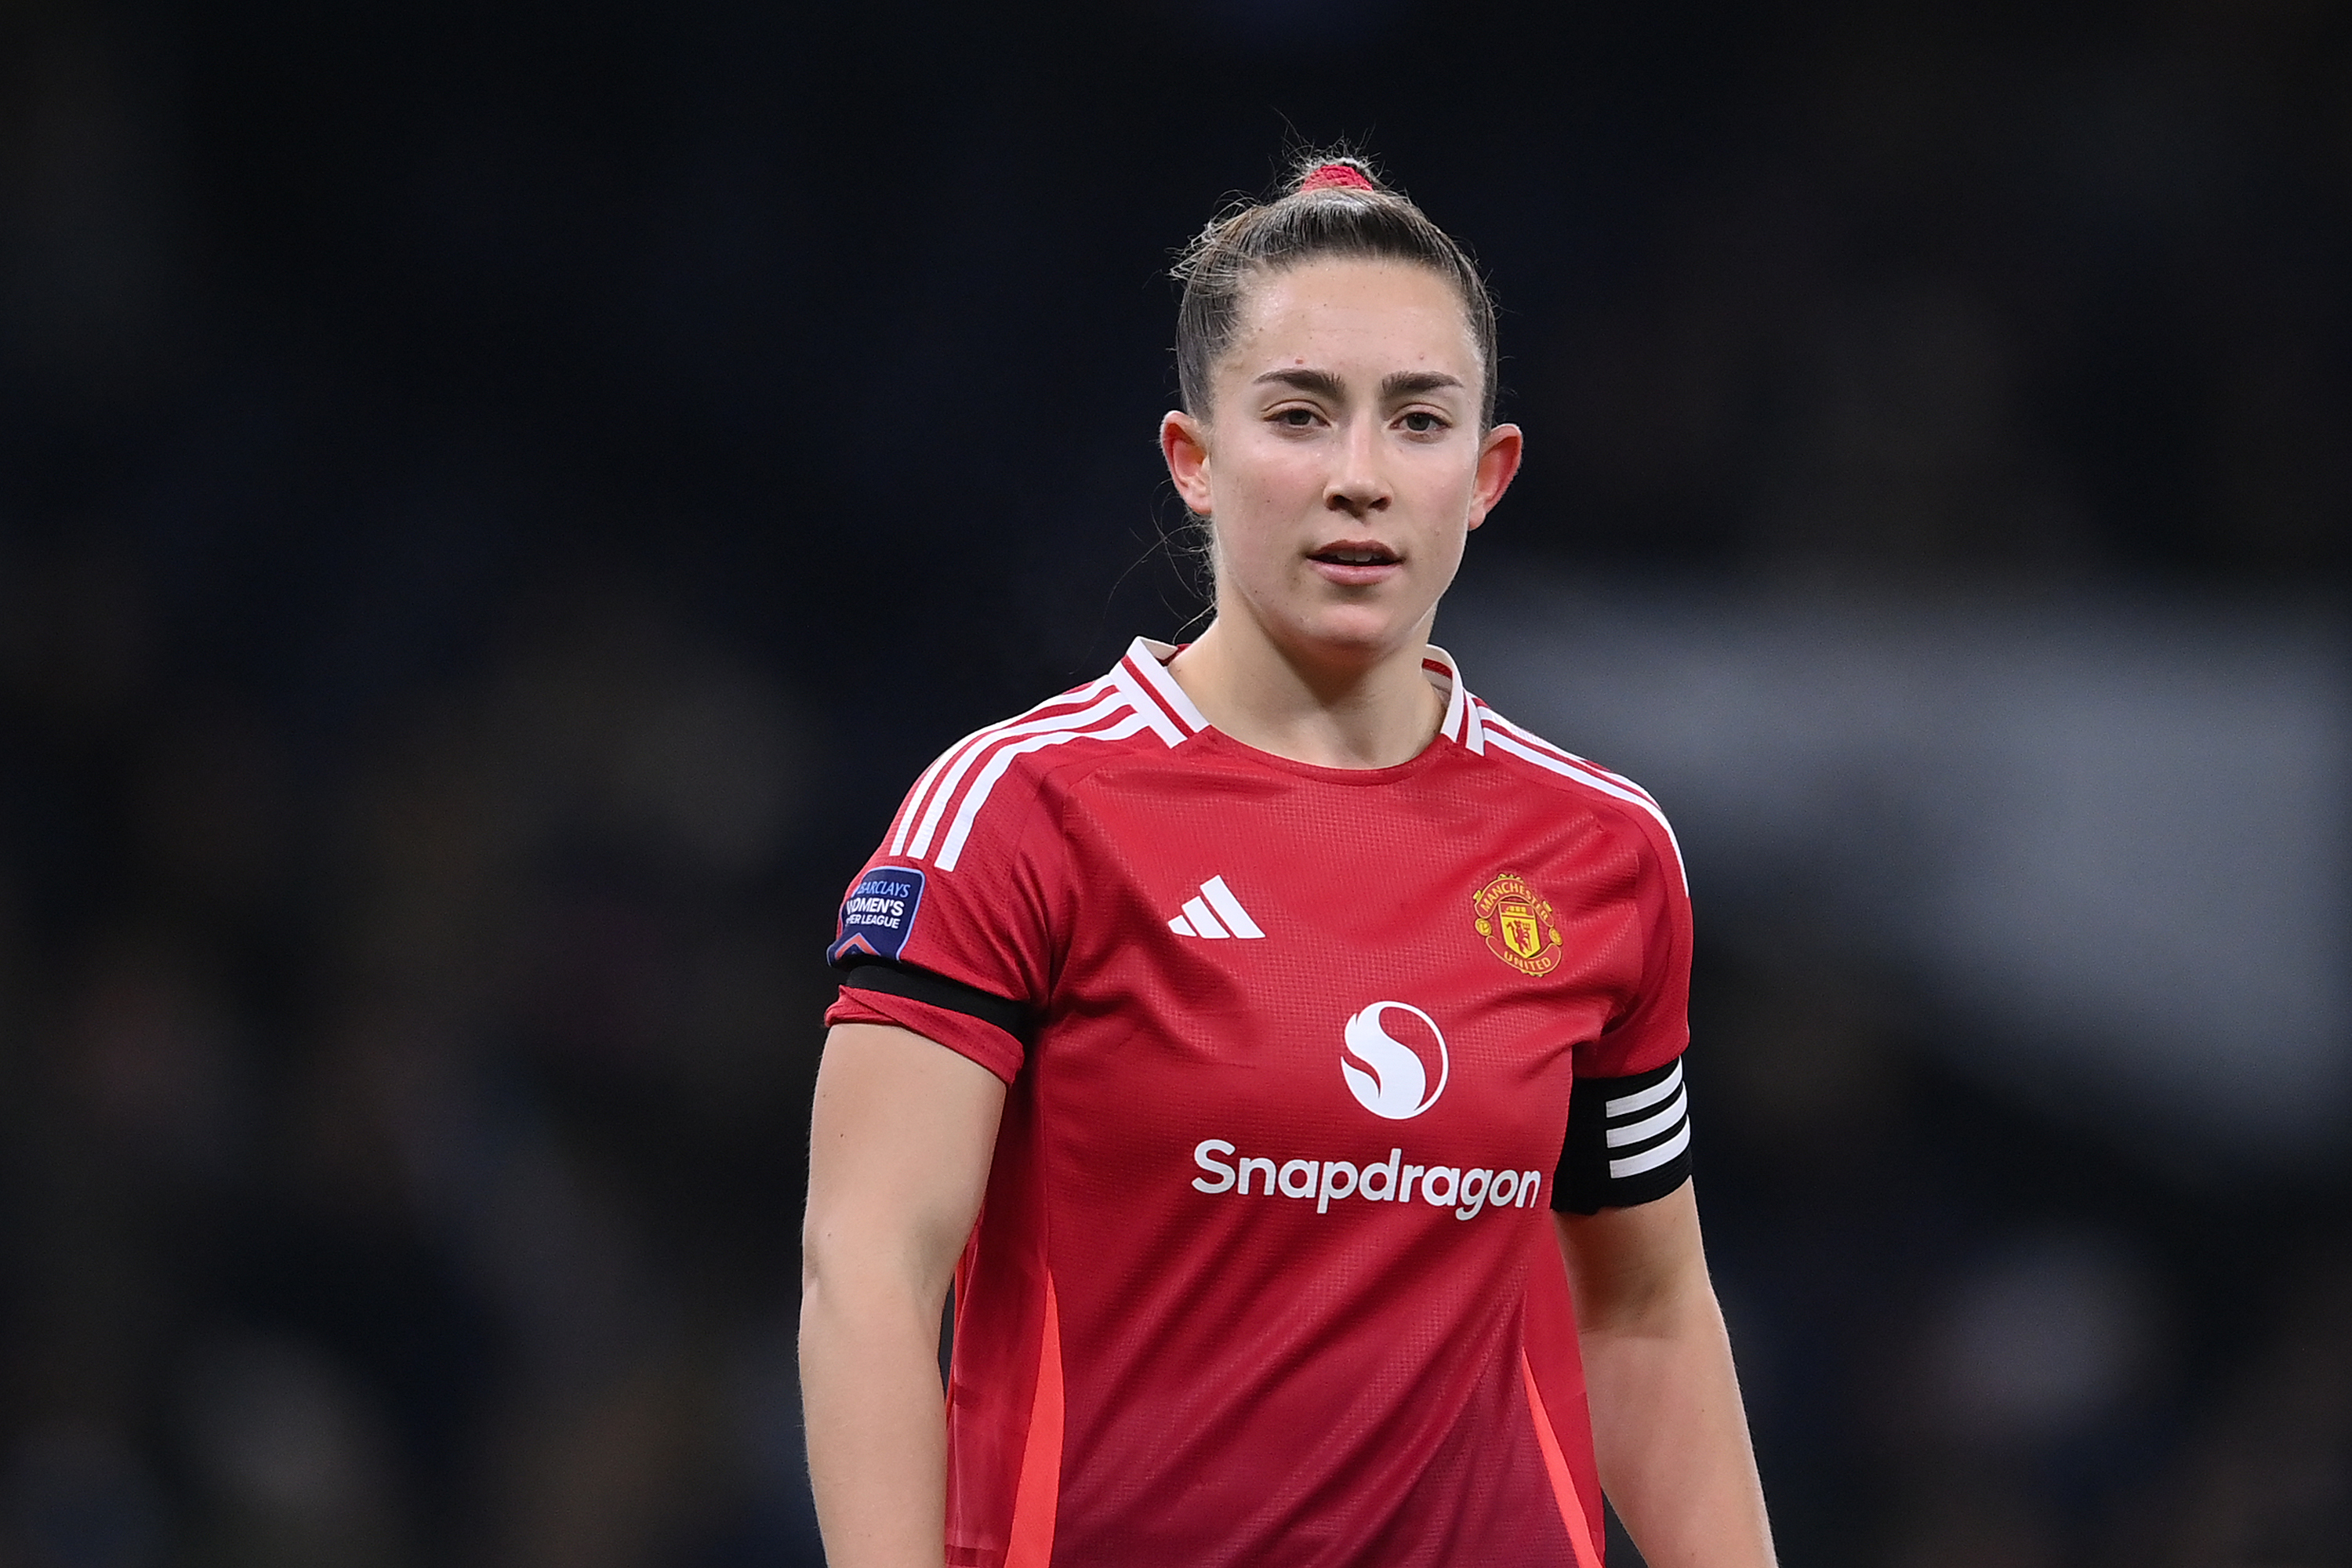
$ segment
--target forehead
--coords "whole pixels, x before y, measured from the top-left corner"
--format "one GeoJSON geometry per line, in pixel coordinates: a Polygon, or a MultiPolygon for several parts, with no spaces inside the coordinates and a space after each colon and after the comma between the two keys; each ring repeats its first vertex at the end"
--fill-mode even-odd
{"type": "Polygon", "coordinates": [[[1223,369],[1254,376],[1274,363],[1307,362],[1331,370],[1357,364],[1381,374],[1397,368],[1445,369],[1475,386],[1482,369],[1466,310],[1451,283],[1437,272],[1413,263],[1374,259],[1327,258],[1262,272],[1245,290],[1235,335],[1223,369]]]}

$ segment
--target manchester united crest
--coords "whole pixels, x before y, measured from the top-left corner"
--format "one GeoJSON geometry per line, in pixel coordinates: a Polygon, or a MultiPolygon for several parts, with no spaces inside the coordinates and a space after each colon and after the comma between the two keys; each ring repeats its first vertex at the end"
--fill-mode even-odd
{"type": "Polygon", "coordinates": [[[1473,898],[1475,929],[1494,955],[1531,976],[1548,975],[1560,962],[1563,955],[1560,934],[1553,922],[1553,907],[1525,879],[1515,873],[1505,873],[1491,881],[1473,898]]]}

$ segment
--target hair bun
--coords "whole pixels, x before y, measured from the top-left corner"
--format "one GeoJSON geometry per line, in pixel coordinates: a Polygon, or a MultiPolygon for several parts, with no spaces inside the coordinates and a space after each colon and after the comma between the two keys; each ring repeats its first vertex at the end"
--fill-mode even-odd
{"type": "Polygon", "coordinates": [[[1350,163],[1328,162],[1317,166],[1301,179],[1297,188],[1297,195],[1326,189],[1345,189],[1377,191],[1378,185],[1362,170],[1350,163]]]}

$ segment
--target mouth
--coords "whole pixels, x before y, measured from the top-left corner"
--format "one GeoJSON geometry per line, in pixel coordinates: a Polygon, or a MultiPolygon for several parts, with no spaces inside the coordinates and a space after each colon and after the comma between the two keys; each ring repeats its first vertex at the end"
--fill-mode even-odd
{"type": "Polygon", "coordinates": [[[1340,541],[1325,546],[1311,553],[1310,559],[1328,564],[1357,567],[1394,565],[1402,559],[1391,547],[1377,542],[1340,541]]]}
{"type": "Polygon", "coordinates": [[[1368,589],[1382,584],[1402,573],[1402,557],[1396,550],[1375,540],[1341,540],[1325,545],[1311,552],[1308,558],[1316,574],[1338,588],[1368,589]]]}

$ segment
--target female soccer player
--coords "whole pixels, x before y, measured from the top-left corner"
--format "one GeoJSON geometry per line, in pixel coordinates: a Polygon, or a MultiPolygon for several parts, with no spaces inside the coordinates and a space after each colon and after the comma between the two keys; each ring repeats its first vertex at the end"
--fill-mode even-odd
{"type": "Polygon", "coordinates": [[[1179,495],[1213,529],[1215,620],[1183,649],[1139,639],[1106,676],[960,742],[921,775],[845,903],[831,961],[844,972],[815,1095],[801,1347],[812,1472],[828,1556],[836,1568],[1600,1564],[1602,1485],[1654,1568],[1756,1568],[1772,1554],[1725,1331],[1702,1258],[1681,1080],[1690,938],[1686,890],[1671,831],[1643,791],[1518,728],[1474,698],[1428,633],[1465,546],[1515,476],[1522,433],[1493,420],[1496,363],[1493,307],[1462,248],[1353,159],[1323,159],[1282,196],[1213,223],[1187,256],[1177,338],[1183,410],[1164,416],[1161,447],[1179,495]],[[944,1411],[935,1356],[950,1275],[957,1315],[944,1411]]]}

